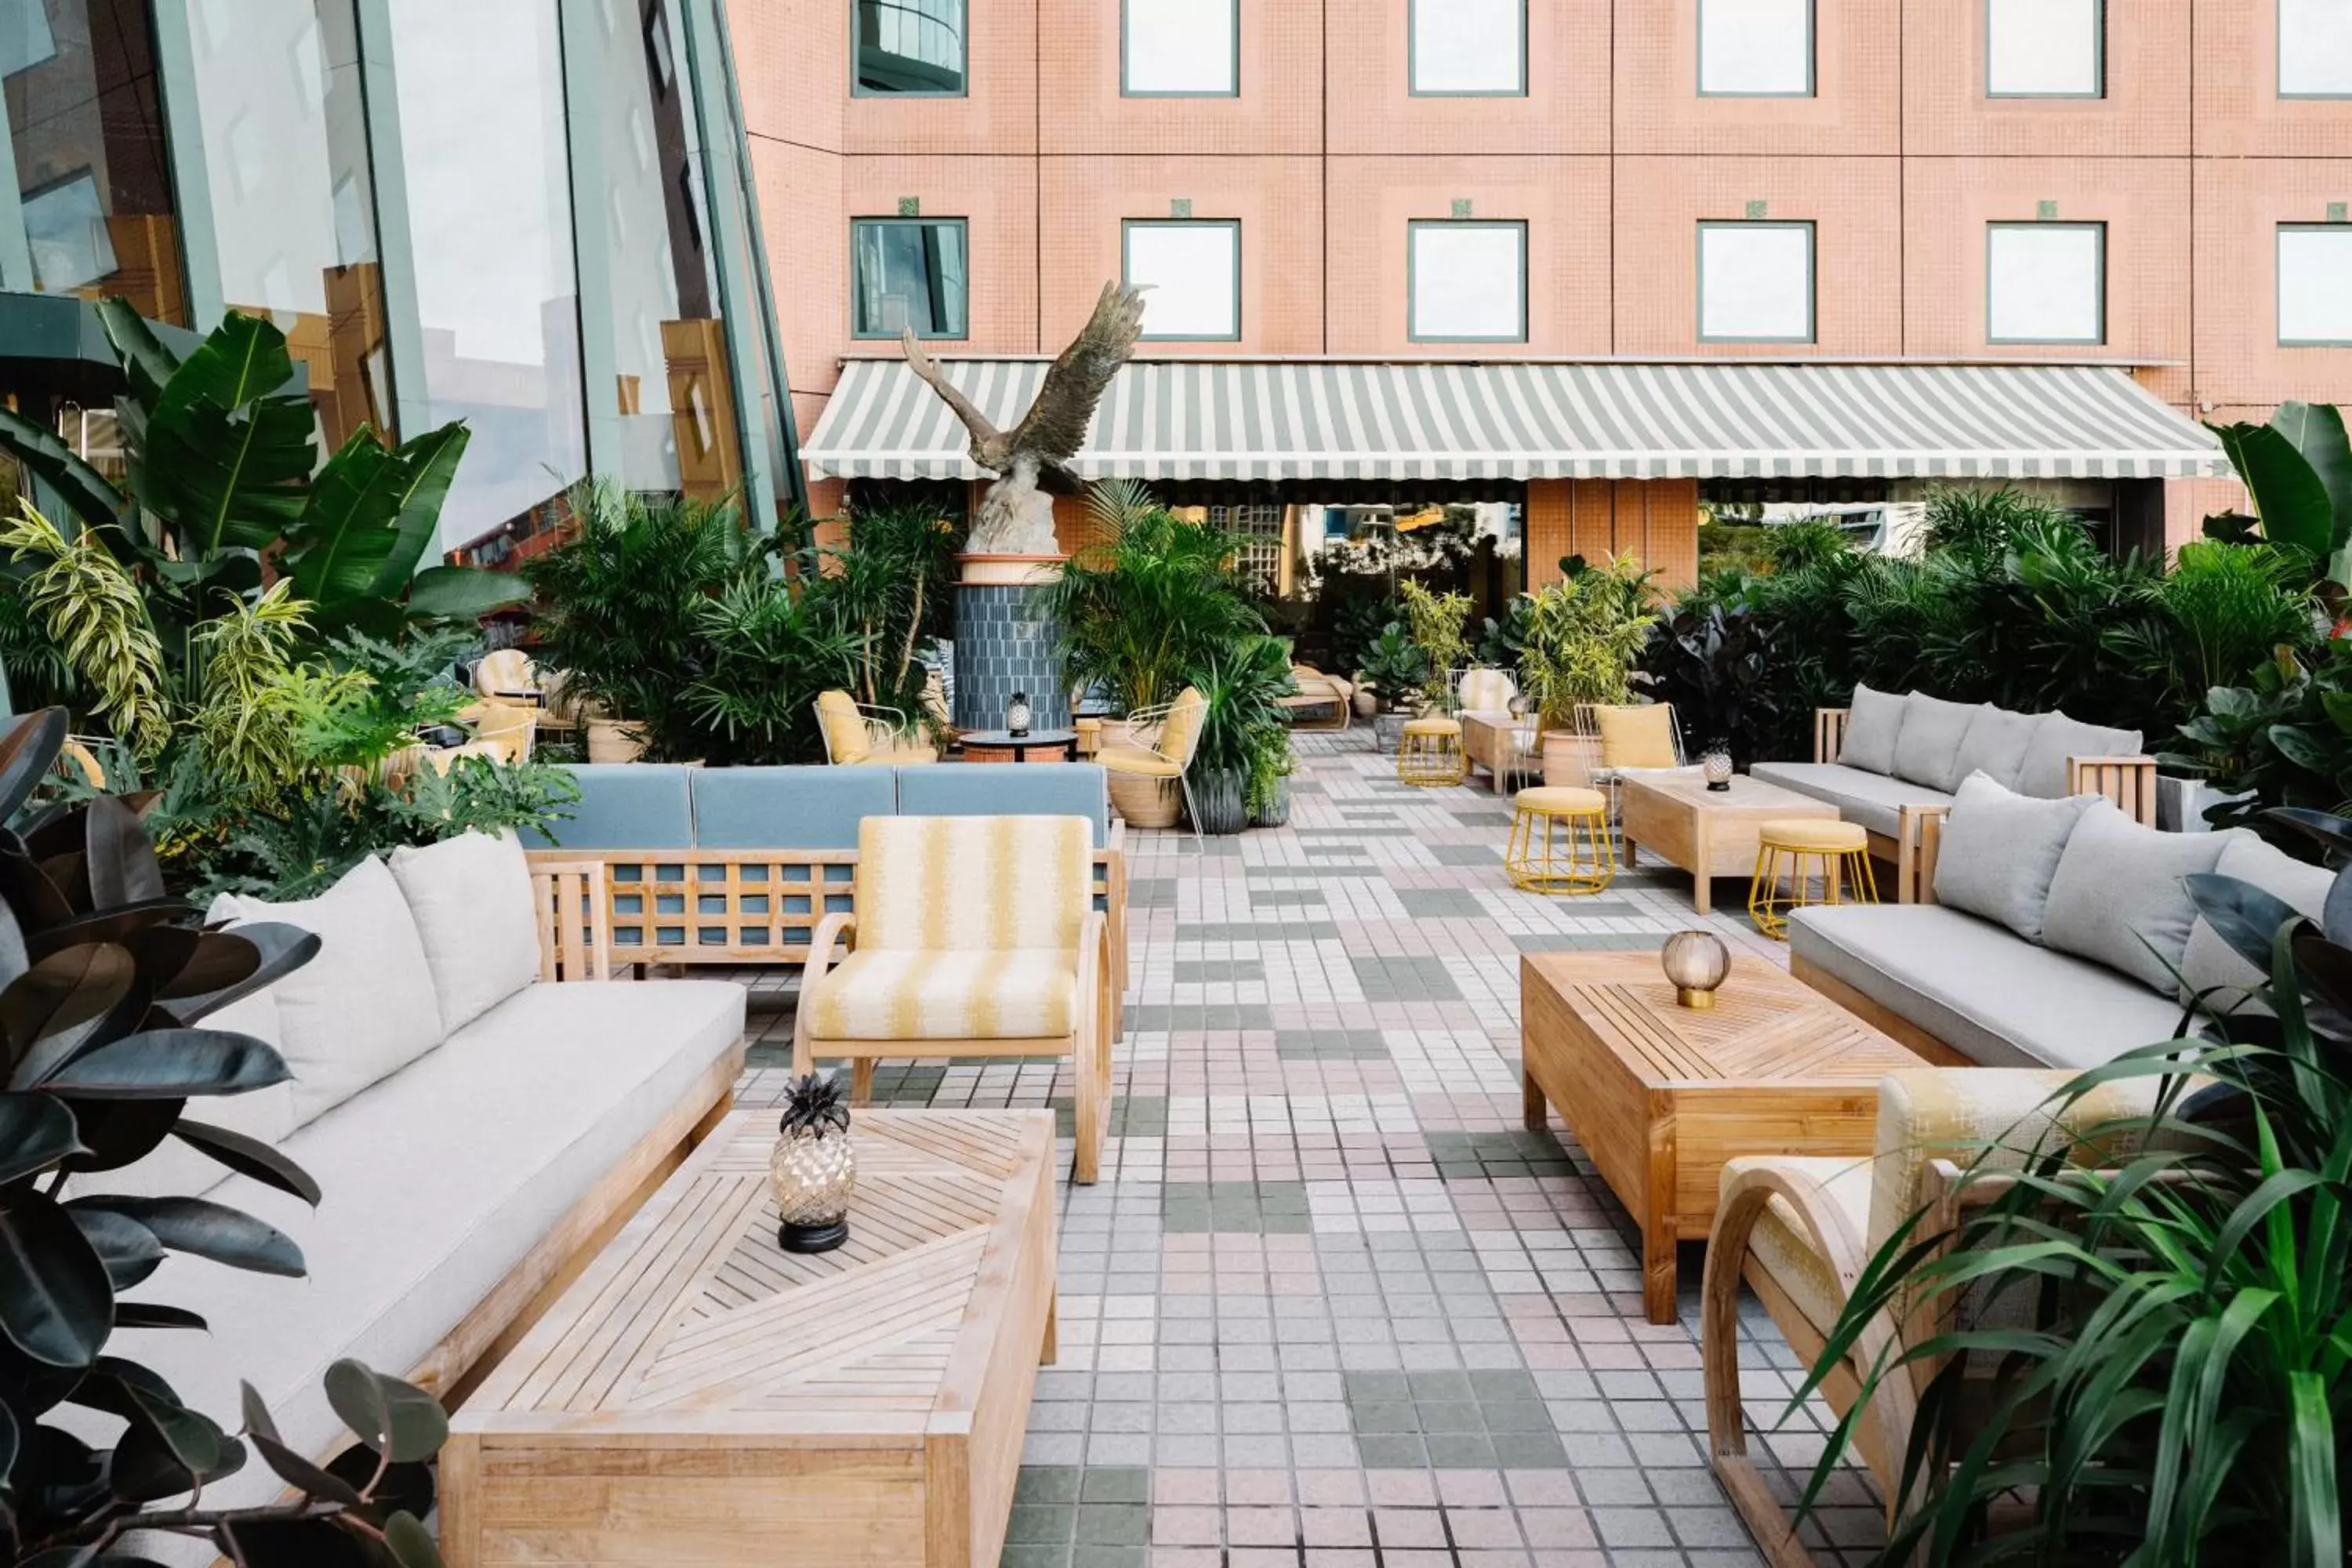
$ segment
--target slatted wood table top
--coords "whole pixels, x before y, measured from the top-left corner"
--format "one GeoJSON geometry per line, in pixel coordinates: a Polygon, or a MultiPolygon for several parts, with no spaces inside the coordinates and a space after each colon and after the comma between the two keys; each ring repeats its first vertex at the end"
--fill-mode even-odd
{"type": "Polygon", "coordinates": [[[800,1562],[992,1562],[1003,1534],[1035,1368],[1050,1349],[1054,1282],[1054,1118],[1046,1111],[860,1110],[854,1121],[858,1172],[847,1244],[828,1254],[782,1252],[768,1179],[775,1115],[735,1112],[668,1179],[458,1411],[443,1466],[444,1544],[453,1564],[625,1561],[669,1530],[697,1540],[695,1563],[772,1562],[780,1539],[803,1541],[828,1511],[863,1523],[800,1562]],[[722,1472],[740,1482],[720,1508],[703,1484],[722,1472]],[[713,1452],[732,1448],[751,1456],[714,1468],[713,1452]],[[798,1533],[781,1534],[797,1509],[798,1533]]]}
{"type": "Polygon", "coordinates": [[[1762,959],[1737,956],[1711,1010],[1682,1008],[1653,952],[1527,954],[1522,957],[1522,1058],[1526,1125],[1541,1130],[1549,1109],[1558,1110],[1643,1231],[1645,1306],[1653,1321],[1674,1321],[1676,1239],[1706,1237],[1723,1163],[1743,1154],[1869,1154],[1874,1137],[1878,1081],[1885,1073],[1927,1065],[1906,1047],[1762,959]]]}
{"type": "Polygon", "coordinates": [[[1747,774],[1734,774],[1727,791],[1710,791],[1697,770],[1629,772],[1622,778],[1619,809],[1627,866],[1633,866],[1643,850],[1694,875],[1694,905],[1700,914],[1711,912],[1713,877],[1751,877],[1756,868],[1760,826],[1767,822],[1783,818],[1838,820],[1839,813],[1832,805],[1747,774]]]}

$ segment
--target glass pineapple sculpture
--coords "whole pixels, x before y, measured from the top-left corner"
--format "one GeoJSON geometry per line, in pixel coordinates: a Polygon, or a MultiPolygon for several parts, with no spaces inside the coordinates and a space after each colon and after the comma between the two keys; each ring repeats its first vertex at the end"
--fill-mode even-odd
{"type": "Polygon", "coordinates": [[[838,1079],[812,1073],[794,1079],[789,1089],[771,1161],[772,1189],[780,1218],[779,1244],[784,1250],[798,1253],[825,1252],[840,1246],[848,1236],[847,1211],[855,1187],[856,1161],[845,1096],[838,1079]]]}

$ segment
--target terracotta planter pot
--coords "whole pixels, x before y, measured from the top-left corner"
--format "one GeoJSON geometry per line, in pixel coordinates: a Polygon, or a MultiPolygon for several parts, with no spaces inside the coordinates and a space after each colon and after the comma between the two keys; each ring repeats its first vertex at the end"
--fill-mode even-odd
{"type": "Polygon", "coordinates": [[[1545,732],[1542,737],[1542,759],[1544,782],[1547,786],[1591,788],[1592,776],[1601,765],[1601,749],[1599,737],[1556,731],[1545,732]]]}
{"type": "Polygon", "coordinates": [[[1124,821],[1137,828],[1168,828],[1177,824],[1181,805],[1181,791],[1176,781],[1112,771],[1108,773],[1108,795],[1114,807],[1124,821]]]}
{"type": "Polygon", "coordinates": [[[635,763],[642,758],[646,746],[642,734],[627,721],[610,718],[598,718],[588,721],[586,748],[588,761],[593,763],[635,763]]]}

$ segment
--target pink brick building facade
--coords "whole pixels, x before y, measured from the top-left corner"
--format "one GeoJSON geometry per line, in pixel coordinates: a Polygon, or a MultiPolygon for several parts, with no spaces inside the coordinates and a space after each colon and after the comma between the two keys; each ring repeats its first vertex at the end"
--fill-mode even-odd
{"type": "MultiPolygon", "coordinates": [[[[852,341],[849,301],[850,221],[908,212],[964,219],[969,252],[969,331],[942,353],[1050,353],[1081,324],[1104,280],[1120,273],[1122,221],[1191,215],[1239,221],[1239,341],[1151,344],[1151,353],[1428,359],[1723,357],[2122,362],[2160,399],[2196,419],[2262,418],[2283,398],[2352,403],[2352,346],[2280,346],[2279,226],[2343,224],[2352,195],[2352,98],[2281,96],[2281,7],[2302,17],[2344,0],[2105,0],[2098,15],[2099,96],[2000,98],[1988,93],[1989,0],[1812,0],[1809,96],[1711,96],[1699,91],[1701,6],[1759,0],[1526,0],[1522,96],[1426,96],[1412,92],[1411,0],[1236,0],[1238,91],[1222,97],[1123,96],[1121,0],[969,0],[963,96],[853,95],[852,0],[736,0],[732,26],[796,412],[805,438],[851,354],[886,346],[852,341]],[[1526,342],[1445,347],[1409,337],[1407,224],[1466,215],[1527,225],[1526,342]],[[1813,341],[1770,348],[1701,341],[1695,305],[1699,225],[1763,216],[1814,226],[1813,341]],[[1988,224],[2104,224],[2104,342],[2040,348],[1993,343],[1988,321],[1988,224]]],[[[2176,479],[2166,495],[2168,537],[2186,537],[2218,487],[2176,479]]]]}

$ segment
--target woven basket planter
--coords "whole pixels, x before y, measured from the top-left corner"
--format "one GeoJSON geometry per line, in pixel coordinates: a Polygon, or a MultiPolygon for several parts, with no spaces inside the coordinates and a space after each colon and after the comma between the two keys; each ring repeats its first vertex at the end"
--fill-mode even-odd
{"type": "Polygon", "coordinates": [[[1111,771],[1108,773],[1108,794],[1113,805],[1125,822],[1136,828],[1168,828],[1177,824],[1181,798],[1177,781],[1111,771]]]}
{"type": "Polygon", "coordinates": [[[588,761],[593,763],[626,763],[640,761],[646,748],[642,733],[625,721],[609,719],[591,719],[587,724],[586,751],[588,761]]]}

